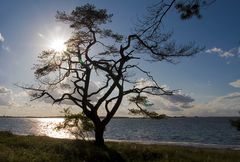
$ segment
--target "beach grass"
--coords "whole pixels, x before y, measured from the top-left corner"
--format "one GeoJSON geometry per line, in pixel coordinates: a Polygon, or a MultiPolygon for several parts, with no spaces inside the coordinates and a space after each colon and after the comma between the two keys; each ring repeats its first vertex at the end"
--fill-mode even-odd
{"type": "Polygon", "coordinates": [[[80,141],[67,139],[59,139],[42,136],[26,136],[14,135],[9,132],[0,132],[0,162],[79,162],[122,162],[126,161],[143,162],[210,162],[240,162],[240,150],[221,149],[201,148],[167,145],[147,144],[143,144],[124,142],[106,142],[106,147],[97,147],[91,142],[80,141]]]}

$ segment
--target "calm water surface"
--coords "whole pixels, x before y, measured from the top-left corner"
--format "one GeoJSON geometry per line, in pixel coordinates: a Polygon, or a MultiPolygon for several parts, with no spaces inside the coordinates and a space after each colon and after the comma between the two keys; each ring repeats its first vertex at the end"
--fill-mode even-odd
{"type": "MultiPolygon", "coordinates": [[[[118,118],[113,119],[109,124],[106,129],[105,134],[105,139],[118,140],[144,141],[149,142],[170,142],[193,143],[207,144],[226,145],[231,145],[240,148],[240,131],[235,130],[230,124],[228,120],[232,118],[220,118],[211,117],[207,118],[169,118],[161,120],[147,119],[140,119],[118,118]]],[[[61,118],[0,118],[0,130],[6,130],[18,134],[46,135],[51,137],[62,138],[73,138],[68,132],[64,131],[60,131],[54,130],[56,124],[64,120],[61,118]]]]}

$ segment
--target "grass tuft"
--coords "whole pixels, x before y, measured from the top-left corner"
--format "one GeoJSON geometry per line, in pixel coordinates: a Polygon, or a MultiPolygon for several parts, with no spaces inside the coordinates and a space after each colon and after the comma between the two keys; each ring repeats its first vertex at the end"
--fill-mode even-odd
{"type": "Polygon", "coordinates": [[[41,136],[24,136],[14,135],[10,132],[0,132],[0,162],[204,162],[239,162],[240,156],[240,151],[235,150],[202,148],[184,147],[180,146],[146,145],[134,143],[120,142],[107,142],[105,147],[96,147],[92,142],[88,142],[65,139],[58,139],[41,136]]]}

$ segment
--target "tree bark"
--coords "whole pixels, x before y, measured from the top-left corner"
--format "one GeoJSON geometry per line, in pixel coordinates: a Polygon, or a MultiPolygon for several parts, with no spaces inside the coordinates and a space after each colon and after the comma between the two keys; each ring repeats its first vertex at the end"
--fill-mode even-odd
{"type": "Polygon", "coordinates": [[[103,136],[104,134],[105,126],[104,126],[101,124],[95,124],[95,144],[98,146],[104,146],[104,140],[103,136]]]}

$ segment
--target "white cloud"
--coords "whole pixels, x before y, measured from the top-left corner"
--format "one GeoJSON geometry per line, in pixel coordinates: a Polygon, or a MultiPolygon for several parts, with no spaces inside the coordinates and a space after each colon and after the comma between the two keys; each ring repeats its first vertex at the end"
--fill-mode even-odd
{"type": "MultiPolygon", "coordinates": [[[[177,92],[175,96],[148,96],[150,101],[155,105],[147,107],[147,109],[172,116],[179,116],[183,115],[190,116],[237,116],[240,109],[240,92],[236,92],[228,94],[224,96],[216,97],[210,101],[206,103],[200,104],[195,104],[193,109],[192,106],[192,102],[195,101],[191,97],[180,92],[177,92]]],[[[76,113],[81,110],[75,106],[69,102],[69,103],[61,105],[53,105],[45,101],[40,101],[38,100],[30,102],[27,93],[23,91],[18,92],[14,92],[14,94],[12,90],[2,86],[0,86],[0,115],[31,116],[63,115],[59,112],[64,108],[71,106],[76,113]]],[[[128,111],[129,108],[135,108],[133,104],[128,104],[128,98],[125,98],[116,115],[119,116],[129,116],[128,111]]],[[[104,109],[103,107],[100,113],[104,114],[104,109]]]]}
{"type": "Polygon", "coordinates": [[[10,90],[4,87],[0,86],[0,93],[9,93],[10,91],[10,90]]]}
{"type": "MultiPolygon", "coordinates": [[[[148,79],[140,78],[142,79],[137,80],[136,85],[135,83],[135,88],[139,88],[139,89],[143,88],[147,86],[157,86],[155,85],[157,84],[152,81],[148,79]]],[[[166,91],[169,91],[170,88],[166,85],[160,85],[160,84],[158,85],[166,91]]],[[[160,90],[159,89],[157,93],[155,90],[155,94],[161,94],[164,92],[160,90]]],[[[150,87],[149,89],[145,89],[145,91],[150,91],[151,93],[152,89],[150,87]]]]}
{"type": "MultiPolygon", "coordinates": [[[[38,100],[30,102],[30,99],[28,93],[24,91],[16,92],[13,93],[13,91],[2,86],[0,88],[0,117],[1,115],[14,116],[49,116],[64,115],[60,112],[64,110],[62,109],[67,107],[68,106],[54,105],[53,105],[49,103],[38,101],[38,100]]],[[[74,106],[72,108],[73,112],[77,112],[78,108],[77,110],[74,106]]]]}
{"type": "MultiPolygon", "coordinates": [[[[66,93],[72,93],[72,92],[74,88],[72,87],[75,87],[73,82],[69,79],[66,79],[61,86],[59,85],[53,89],[48,89],[49,94],[50,94],[56,99],[62,97],[63,94],[66,93]]],[[[99,88],[99,82],[90,82],[89,87],[89,94],[93,92],[96,92],[99,88]]],[[[47,103],[53,103],[53,100],[50,98],[45,96],[40,98],[37,100],[47,103]]],[[[59,103],[61,104],[66,105],[75,105],[75,103],[68,99],[66,99],[59,103]]],[[[93,95],[89,98],[93,103],[96,102],[101,94],[97,93],[99,94],[93,95]]],[[[80,99],[83,97],[76,91],[72,96],[76,98],[80,99]]],[[[29,91],[29,93],[30,95],[36,93],[36,91],[29,91]]]]}
{"type": "Polygon", "coordinates": [[[240,92],[233,92],[235,93],[231,93],[224,96],[217,97],[207,103],[203,104],[196,104],[194,107],[194,109],[188,109],[185,111],[185,115],[190,116],[238,116],[238,113],[240,109],[240,104],[239,106],[240,100],[240,92]]]}
{"type": "Polygon", "coordinates": [[[233,48],[229,50],[224,50],[220,48],[215,47],[210,49],[209,49],[204,52],[209,53],[213,53],[217,54],[221,57],[223,58],[227,58],[231,57],[240,56],[240,47],[233,48]]]}
{"type": "MultiPolygon", "coordinates": [[[[148,98],[154,105],[153,104],[152,109],[159,110],[159,109],[163,109],[169,111],[181,111],[184,109],[193,107],[192,103],[194,102],[194,99],[191,97],[185,94],[180,91],[178,91],[173,94],[174,95],[163,95],[155,96],[147,94],[145,94],[148,98]]],[[[141,79],[137,82],[136,87],[138,88],[142,88],[146,86],[153,86],[154,84],[152,81],[144,79],[141,79]]],[[[169,91],[170,89],[167,85],[163,85],[160,87],[163,87],[165,91],[169,91]]],[[[162,91],[159,91],[159,94],[162,94],[162,91]]]]}
{"type": "Polygon", "coordinates": [[[44,35],[40,33],[36,34],[41,38],[44,38],[44,35]]]}
{"type": "Polygon", "coordinates": [[[0,42],[4,42],[4,38],[0,32],[0,42]]]}
{"type": "Polygon", "coordinates": [[[194,106],[191,104],[194,100],[193,98],[187,95],[180,92],[178,92],[172,95],[168,95],[160,96],[164,98],[173,104],[178,106],[180,108],[190,108],[194,106]]]}
{"type": "Polygon", "coordinates": [[[138,80],[137,79],[136,86],[134,87],[138,88],[142,88],[146,86],[154,86],[155,84],[151,81],[147,79],[142,78],[138,80]]]}
{"type": "Polygon", "coordinates": [[[12,91],[11,90],[4,87],[0,86],[0,106],[7,106],[11,104],[12,102],[12,91]]]}
{"type": "Polygon", "coordinates": [[[1,33],[0,34],[0,40],[1,48],[6,51],[9,52],[10,52],[10,47],[6,45],[3,43],[5,40],[1,33]],[[1,45],[1,43],[2,43],[2,44],[1,45]]]}
{"type": "Polygon", "coordinates": [[[8,52],[10,52],[11,51],[9,46],[3,45],[2,44],[2,49],[8,52]]]}
{"type": "Polygon", "coordinates": [[[228,51],[227,51],[223,53],[219,56],[226,58],[235,56],[235,54],[228,51]]]}
{"type": "Polygon", "coordinates": [[[230,82],[229,84],[234,87],[239,88],[240,88],[240,79],[233,82],[230,82]]]}
{"type": "Polygon", "coordinates": [[[214,47],[214,48],[206,50],[207,53],[214,53],[212,52],[217,53],[223,53],[222,49],[214,47]]]}

